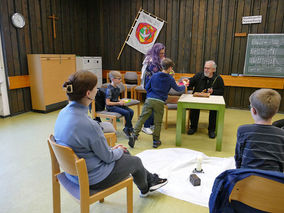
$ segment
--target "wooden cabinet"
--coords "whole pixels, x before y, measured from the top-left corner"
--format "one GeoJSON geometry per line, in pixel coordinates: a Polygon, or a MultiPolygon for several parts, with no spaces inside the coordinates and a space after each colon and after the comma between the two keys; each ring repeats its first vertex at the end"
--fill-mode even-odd
{"type": "Polygon", "coordinates": [[[32,109],[36,111],[48,112],[64,107],[68,103],[68,99],[64,90],[62,86],[64,82],[68,79],[69,75],[76,71],[76,59],[75,55],[57,54],[27,54],[28,61],[28,65],[30,78],[30,84],[32,103],[32,109]]]}

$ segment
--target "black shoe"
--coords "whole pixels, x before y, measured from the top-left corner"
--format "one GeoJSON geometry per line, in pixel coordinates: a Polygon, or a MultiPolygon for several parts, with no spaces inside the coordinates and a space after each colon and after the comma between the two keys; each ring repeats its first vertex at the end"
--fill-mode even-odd
{"type": "Polygon", "coordinates": [[[187,133],[189,135],[193,135],[196,131],[196,129],[194,129],[190,128],[187,133]]]}
{"type": "Polygon", "coordinates": [[[160,177],[156,174],[153,174],[153,178],[152,180],[149,184],[149,191],[152,192],[158,189],[167,184],[168,180],[167,182],[167,179],[158,178],[160,177]]]}
{"type": "Polygon", "coordinates": [[[216,137],[215,132],[216,131],[210,131],[208,132],[209,138],[215,139],[214,138],[216,137]]]}
{"type": "Polygon", "coordinates": [[[129,136],[129,138],[128,145],[132,148],[134,148],[135,142],[136,141],[138,136],[134,135],[133,135],[129,136]]]}
{"type": "Polygon", "coordinates": [[[130,130],[128,128],[124,128],[123,131],[126,136],[129,137],[131,136],[130,130]]]}
{"type": "Polygon", "coordinates": [[[159,140],[157,141],[153,141],[153,148],[157,148],[161,145],[161,141],[159,140]]]}

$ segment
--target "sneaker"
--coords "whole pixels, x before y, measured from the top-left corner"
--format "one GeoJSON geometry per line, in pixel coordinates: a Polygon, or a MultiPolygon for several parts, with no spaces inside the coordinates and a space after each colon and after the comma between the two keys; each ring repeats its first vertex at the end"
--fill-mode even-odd
{"type": "Polygon", "coordinates": [[[126,136],[129,137],[131,136],[130,131],[128,128],[124,128],[123,131],[126,136]]]}
{"type": "Polygon", "coordinates": [[[153,179],[151,183],[149,185],[149,191],[152,192],[160,188],[168,183],[167,179],[159,178],[160,177],[156,174],[153,174],[153,179]]]}
{"type": "Polygon", "coordinates": [[[189,135],[193,135],[196,131],[196,129],[194,129],[190,128],[187,133],[189,135]]]}
{"type": "Polygon", "coordinates": [[[157,148],[161,145],[161,141],[157,140],[159,141],[153,141],[153,148],[157,148]]]}
{"type": "Polygon", "coordinates": [[[135,142],[137,140],[138,136],[134,135],[133,135],[129,136],[129,138],[128,145],[132,148],[134,148],[135,142]]]}
{"type": "Polygon", "coordinates": [[[209,138],[214,139],[216,137],[215,132],[216,131],[210,131],[208,132],[209,138]]]}
{"type": "Polygon", "coordinates": [[[149,189],[146,193],[142,193],[141,190],[139,195],[142,199],[143,198],[147,197],[150,193],[149,189]]]}
{"type": "Polygon", "coordinates": [[[153,131],[149,128],[147,128],[143,127],[142,130],[142,132],[146,133],[144,134],[152,135],[153,133],[153,131]]]}
{"type": "Polygon", "coordinates": [[[155,126],[156,125],[151,125],[150,128],[152,131],[153,132],[154,132],[155,126]]]}

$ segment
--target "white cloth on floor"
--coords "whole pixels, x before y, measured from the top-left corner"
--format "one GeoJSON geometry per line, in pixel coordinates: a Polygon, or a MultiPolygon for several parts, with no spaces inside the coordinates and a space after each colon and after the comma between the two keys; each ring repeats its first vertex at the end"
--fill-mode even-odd
{"type": "Polygon", "coordinates": [[[226,170],[235,168],[235,164],[233,156],[229,158],[209,157],[201,152],[183,148],[166,148],[168,149],[151,150],[147,150],[140,153],[136,156],[140,157],[146,169],[152,173],[156,173],[163,178],[168,178],[168,184],[158,190],[160,192],[169,196],[203,206],[208,207],[209,198],[215,178],[221,173],[226,170]],[[198,156],[203,156],[202,165],[203,173],[196,173],[201,180],[201,186],[194,186],[190,183],[189,176],[196,167],[198,156]]]}

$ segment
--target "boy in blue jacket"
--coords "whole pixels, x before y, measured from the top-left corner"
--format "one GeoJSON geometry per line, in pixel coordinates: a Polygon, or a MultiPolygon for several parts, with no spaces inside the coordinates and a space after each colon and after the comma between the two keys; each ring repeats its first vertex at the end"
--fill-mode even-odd
{"type": "Polygon", "coordinates": [[[128,141],[129,146],[133,148],[140,132],[143,124],[151,115],[153,110],[154,114],[154,122],[155,128],[153,134],[153,147],[156,148],[161,145],[160,136],[162,120],[164,112],[164,104],[168,97],[168,93],[171,88],[177,91],[184,91],[186,86],[177,86],[175,79],[168,73],[173,72],[173,68],[174,64],[172,60],[168,58],[164,58],[161,63],[162,67],[162,72],[155,73],[147,84],[145,88],[147,92],[147,97],[140,116],[138,121],[135,126],[133,133],[129,138],[129,143],[128,141]]]}

